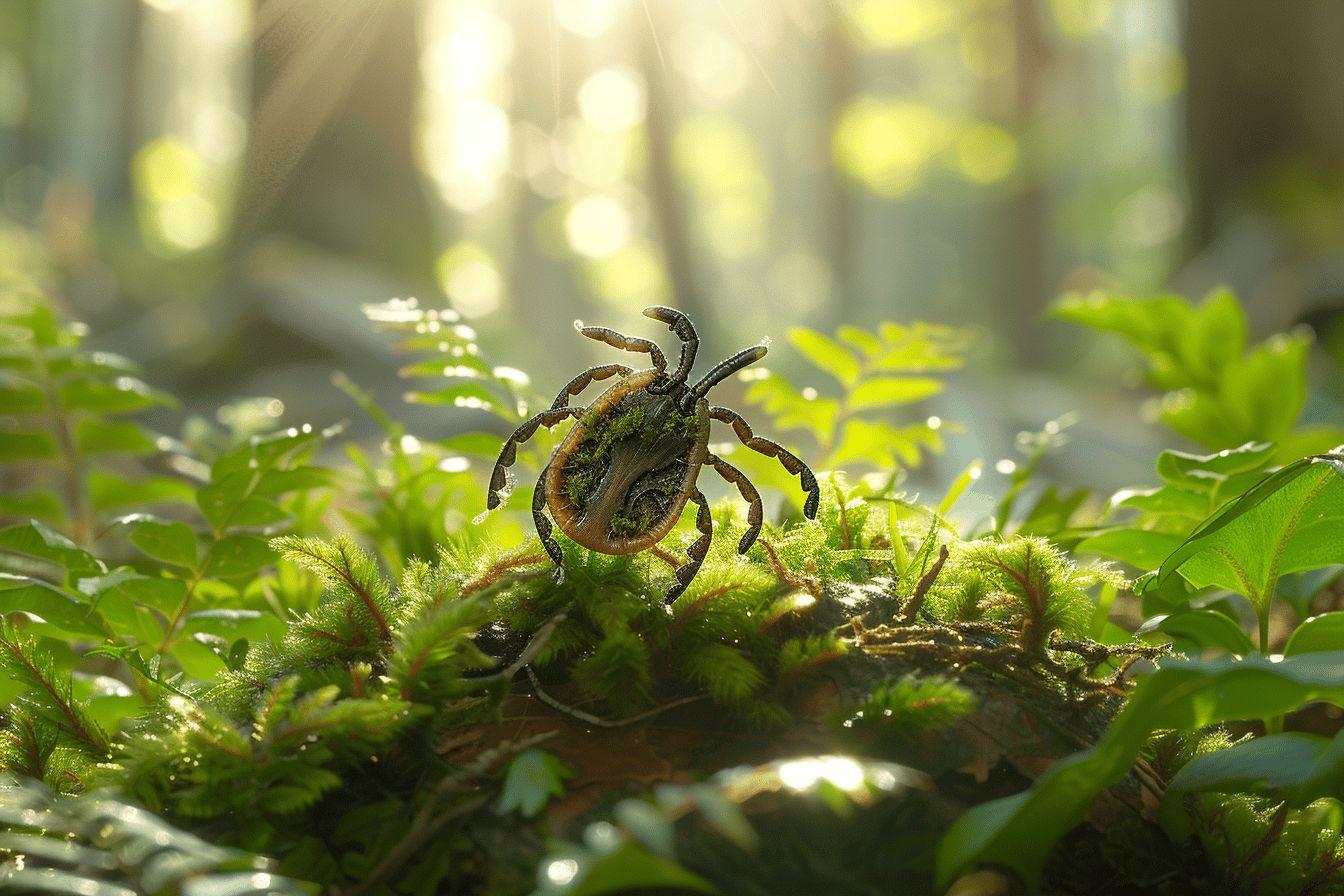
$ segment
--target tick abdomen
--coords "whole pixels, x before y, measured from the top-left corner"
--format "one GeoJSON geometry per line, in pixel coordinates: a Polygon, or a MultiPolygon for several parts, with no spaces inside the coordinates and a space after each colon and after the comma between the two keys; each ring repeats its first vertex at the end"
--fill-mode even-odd
{"type": "Polygon", "coordinates": [[[558,448],[546,481],[546,498],[561,530],[580,545],[609,553],[634,553],[662,538],[676,522],[705,454],[708,435],[707,402],[687,415],[678,410],[671,396],[644,391],[657,375],[650,370],[626,377],[596,401],[558,448]]]}

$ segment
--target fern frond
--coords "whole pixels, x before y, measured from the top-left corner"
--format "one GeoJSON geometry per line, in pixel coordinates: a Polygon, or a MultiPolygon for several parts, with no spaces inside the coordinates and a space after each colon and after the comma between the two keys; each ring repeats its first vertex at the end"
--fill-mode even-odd
{"type": "Polygon", "coordinates": [[[335,536],[329,541],[295,536],[284,536],[273,540],[272,545],[284,558],[301,566],[314,574],[334,591],[351,599],[349,603],[358,608],[376,630],[377,640],[386,641],[391,639],[390,616],[394,609],[391,586],[383,577],[373,556],[359,547],[351,536],[343,533],[335,536]]]}
{"type": "Polygon", "coordinates": [[[940,676],[923,676],[907,675],[899,679],[886,681],[878,685],[865,700],[845,713],[844,726],[850,727],[880,728],[889,733],[897,733],[904,737],[945,726],[974,710],[976,702],[974,695],[967,689],[951,679],[940,676]]]}
{"type": "Polygon", "coordinates": [[[474,645],[473,636],[487,619],[487,606],[473,597],[430,604],[429,611],[401,628],[388,659],[388,677],[403,699],[413,698],[432,703],[454,695],[452,684],[462,685],[461,675],[465,670],[489,667],[492,660],[474,645]]]}
{"type": "Polygon", "coordinates": [[[59,734],[62,742],[88,753],[93,758],[105,758],[109,752],[109,741],[107,736],[74,698],[70,676],[59,673],[53,659],[38,648],[34,639],[24,636],[12,623],[2,622],[0,626],[0,667],[27,689],[21,699],[33,712],[35,722],[52,726],[59,734]]]}
{"type": "Polygon", "coordinates": [[[687,675],[702,685],[716,701],[730,705],[741,705],[754,695],[763,684],[764,678],[761,670],[745,656],[728,645],[715,643],[704,646],[685,659],[685,670],[687,675]]]}
{"type": "Polygon", "coordinates": [[[649,649],[638,636],[627,630],[618,630],[607,635],[590,655],[578,663],[574,670],[574,679],[587,691],[599,696],[620,712],[627,712],[646,707],[651,701],[651,667],[649,649]]]}

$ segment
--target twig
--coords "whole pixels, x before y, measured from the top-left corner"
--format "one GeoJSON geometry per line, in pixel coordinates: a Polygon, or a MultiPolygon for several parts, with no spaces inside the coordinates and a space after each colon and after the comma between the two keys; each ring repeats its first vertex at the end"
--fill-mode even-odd
{"type": "Polygon", "coordinates": [[[941,545],[939,549],[939,555],[932,565],[920,579],[910,599],[902,611],[900,620],[907,624],[913,623],[916,619],[925,602],[928,593],[941,571],[949,555],[949,551],[946,545],[941,545]]]}
{"type": "Polygon", "coordinates": [[[510,681],[523,668],[528,666],[540,652],[558,627],[567,617],[567,610],[561,610],[552,616],[538,628],[516,659],[501,671],[473,679],[474,683],[494,681],[510,681]]]}
{"type": "Polygon", "coordinates": [[[552,697],[543,690],[537,676],[529,665],[525,669],[533,687],[534,695],[545,704],[556,710],[593,726],[605,728],[618,728],[638,723],[673,708],[706,699],[708,695],[698,695],[681,698],[632,716],[615,720],[599,717],[567,705],[552,697]]]}
{"type": "Polygon", "coordinates": [[[793,587],[808,591],[814,596],[819,598],[823,596],[823,591],[821,583],[816,577],[803,575],[790,569],[782,562],[773,546],[764,538],[759,538],[757,542],[765,552],[773,574],[782,582],[793,587]]]}
{"type": "Polygon", "coordinates": [[[543,553],[502,558],[492,564],[476,576],[463,582],[459,591],[460,596],[465,596],[488,587],[499,581],[507,571],[520,567],[540,563],[549,558],[543,553]]]}

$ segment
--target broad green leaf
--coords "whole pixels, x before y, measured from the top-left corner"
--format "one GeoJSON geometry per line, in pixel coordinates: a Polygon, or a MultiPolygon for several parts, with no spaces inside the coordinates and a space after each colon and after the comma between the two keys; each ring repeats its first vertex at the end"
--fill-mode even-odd
{"type": "Polygon", "coordinates": [[[133,481],[103,470],[94,470],[89,473],[89,487],[90,503],[95,510],[103,511],[162,504],[194,506],[196,490],[191,482],[185,479],[166,476],[152,476],[133,481]]]}
{"type": "Polygon", "coordinates": [[[527,818],[535,817],[553,797],[563,796],[565,789],[563,780],[573,774],[559,759],[542,750],[534,748],[525,751],[514,758],[508,765],[497,809],[502,813],[517,811],[527,818]]]}
{"type": "MultiPolygon", "coordinates": [[[[326,469],[310,466],[299,466],[287,469],[272,469],[263,474],[251,494],[256,497],[273,497],[294,491],[309,491],[329,486],[332,481],[332,474],[326,469]]],[[[495,453],[498,453],[500,442],[496,437],[495,453]]]]}
{"type": "Polygon", "coordinates": [[[1170,663],[1141,681],[1097,745],[1054,764],[1026,792],[981,804],[960,817],[943,837],[938,854],[938,879],[944,888],[956,877],[980,865],[999,865],[1017,872],[1036,890],[1046,858],[1058,839],[1082,821],[1098,792],[1122,780],[1154,729],[1192,730],[1223,721],[1278,716],[1314,700],[1344,705],[1344,653],[1320,653],[1289,657],[1277,663],[1261,656],[1170,663]]]}
{"type": "Polygon", "coordinates": [[[858,359],[844,346],[823,334],[805,327],[791,327],[787,332],[787,337],[794,347],[816,367],[834,376],[843,386],[852,387],[858,382],[861,369],[858,359]]]}
{"type": "Polygon", "coordinates": [[[170,615],[186,596],[187,582],[179,578],[142,575],[129,568],[123,567],[103,576],[82,579],[79,583],[79,592],[89,597],[97,607],[116,625],[117,619],[113,618],[114,608],[120,603],[123,607],[120,612],[128,612],[125,607],[143,606],[155,609],[165,616],[170,615]]]}
{"type": "Polygon", "coordinates": [[[242,527],[263,528],[292,520],[292,515],[273,502],[265,499],[253,496],[246,499],[234,509],[229,520],[229,526],[242,527]]]}
{"type": "MultiPolygon", "coordinates": [[[[563,880],[570,868],[564,867],[536,891],[537,896],[560,894],[567,896],[600,896],[610,894],[653,892],[682,893],[686,892],[715,893],[721,892],[708,881],[668,859],[655,855],[636,843],[626,842],[617,849],[589,863],[578,865],[575,875],[563,885],[554,885],[553,881],[563,880]]],[[[577,861],[573,859],[556,858],[551,863],[577,861]]]]}
{"type": "Polygon", "coordinates": [[[1261,470],[1273,460],[1276,450],[1274,444],[1266,442],[1248,442],[1238,447],[1204,455],[1200,455],[1174,450],[1165,450],[1160,454],[1156,463],[1157,472],[1166,482],[1199,490],[1210,490],[1229,476],[1261,470]]]}
{"type": "Polygon", "coordinates": [[[153,435],[137,424],[129,422],[107,421],[87,416],[77,422],[75,435],[77,448],[82,455],[113,454],[142,455],[155,453],[158,449],[153,435]]]}
{"type": "Polygon", "coordinates": [[[1169,486],[1154,489],[1124,490],[1115,494],[1111,502],[1114,507],[1132,508],[1142,514],[1145,519],[1168,517],[1177,518],[1172,522],[1154,521],[1182,528],[1186,531],[1203,519],[1213,509],[1209,496],[1205,493],[1169,486]],[[1182,526],[1183,521],[1192,519],[1196,522],[1190,526],[1182,526]]]}
{"type": "Polygon", "coordinates": [[[1321,652],[1344,651],[1344,611],[1336,611],[1309,618],[1300,624],[1291,635],[1284,649],[1285,656],[1321,652]]]}
{"type": "Polygon", "coordinates": [[[39,521],[33,520],[0,530],[0,551],[11,551],[51,562],[66,570],[72,580],[106,572],[106,568],[102,562],[69,539],[39,521]]]}
{"type": "Polygon", "coordinates": [[[1253,350],[1242,361],[1228,367],[1218,381],[1218,390],[1223,404],[1244,438],[1279,440],[1291,431],[1306,401],[1306,363],[1312,340],[1305,332],[1274,336],[1253,350]]]}
{"type": "Polygon", "coordinates": [[[845,422],[837,445],[823,463],[825,469],[841,469],[856,463],[887,469],[898,467],[918,467],[922,462],[922,452],[937,453],[944,447],[940,432],[923,423],[913,424],[898,428],[885,423],[853,419],[845,422]]]}
{"type": "Polygon", "coordinates": [[[59,499],[52,493],[42,490],[35,491],[25,494],[16,490],[16,493],[0,494],[0,513],[11,518],[26,518],[47,521],[56,521],[63,518],[64,512],[59,499]]]}
{"type": "Polygon", "coordinates": [[[191,633],[200,632],[234,640],[243,637],[258,641],[264,641],[269,638],[278,643],[284,636],[287,630],[285,622],[271,613],[239,608],[217,608],[193,612],[187,615],[184,630],[191,633]]]}
{"type": "Polygon", "coordinates": [[[130,528],[129,540],[147,556],[166,563],[195,570],[197,562],[197,541],[194,532],[183,522],[165,519],[142,513],[136,513],[119,518],[113,522],[130,528]]]}
{"type": "Polygon", "coordinates": [[[28,380],[7,371],[0,371],[0,413],[7,415],[30,414],[41,413],[46,407],[46,400],[40,387],[28,380]]]}
{"type": "Polygon", "coordinates": [[[883,376],[863,380],[850,391],[846,403],[851,410],[861,410],[897,406],[922,401],[943,391],[943,382],[934,378],[898,377],[883,376]]]}
{"type": "Polygon", "coordinates": [[[1276,734],[1250,739],[1218,751],[1196,757],[1179,770],[1168,785],[1163,800],[1164,823],[1178,807],[1181,794],[1191,792],[1249,793],[1272,794],[1285,799],[1291,808],[1300,808],[1323,796],[1337,796],[1344,781],[1344,732],[1332,739],[1310,734],[1293,732],[1276,734]]]}
{"type": "Polygon", "coordinates": [[[232,472],[212,481],[198,490],[196,494],[196,503],[204,516],[216,530],[221,530],[232,524],[232,516],[247,498],[257,479],[256,474],[247,470],[232,472]]]}
{"type": "Polygon", "coordinates": [[[110,380],[82,378],[68,381],[62,384],[59,391],[61,403],[68,410],[87,410],[102,414],[116,414],[147,410],[159,406],[176,406],[176,401],[166,394],[150,387],[139,379],[128,376],[120,376],[110,380]]]}
{"type": "Polygon", "coordinates": [[[57,628],[74,635],[88,635],[103,637],[110,635],[102,621],[87,603],[70,593],[49,583],[24,576],[0,572],[0,606],[7,612],[25,612],[37,616],[57,628]]]}
{"type": "Polygon", "coordinates": [[[1210,609],[1185,609],[1169,615],[1156,617],[1147,621],[1138,633],[1156,630],[1175,638],[1186,640],[1201,648],[1217,648],[1236,655],[1245,656],[1252,654],[1256,649],[1247,633],[1233,620],[1224,614],[1210,609]]]}
{"type": "Polygon", "coordinates": [[[1192,308],[1186,301],[1172,295],[1144,300],[1137,300],[1101,290],[1086,294],[1071,293],[1061,297],[1052,310],[1055,317],[1098,330],[1117,333],[1145,352],[1166,358],[1173,365],[1178,353],[1179,334],[1191,330],[1192,308]]]}
{"type": "MultiPolygon", "coordinates": [[[[836,399],[812,394],[805,396],[777,374],[770,374],[751,382],[746,393],[746,400],[751,403],[758,404],[774,419],[774,427],[778,430],[803,429],[809,432],[820,442],[825,443],[831,436],[841,406],[836,399]]],[[[499,450],[496,443],[495,454],[499,450]]]]}
{"type": "Polygon", "coordinates": [[[851,325],[842,325],[837,330],[837,336],[843,342],[857,349],[870,359],[880,356],[886,349],[884,342],[877,336],[859,327],[851,325]]]}
{"type": "Polygon", "coordinates": [[[205,574],[218,578],[227,578],[250,574],[274,561],[275,556],[265,539],[249,535],[234,534],[226,536],[218,541],[210,552],[205,574]]]}
{"type": "Polygon", "coordinates": [[[1344,563],[1344,452],[1302,459],[1272,474],[1206,520],[1188,539],[1163,562],[1157,574],[1145,587],[1161,584],[1177,571],[1195,587],[1217,586],[1244,595],[1264,614],[1279,577],[1287,573],[1344,563]]]}
{"type": "Polygon", "coordinates": [[[1187,366],[1202,381],[1215,382],[1228,367],[1241,358],[1246,346],[1246,321],[1239,299],[1228,289],[1219,289],[1209,294],[1200,307],[1194,310],[1192,324],[1181,344],[1181,354],[1187,366]]]}
{"type": "Polygon", "coordinates": [[[52,436],[44,432],[5,432],[0,432],[0,461],[8,462],[42,460],[50,459],[57,456],[57,448],[52,436]]]}

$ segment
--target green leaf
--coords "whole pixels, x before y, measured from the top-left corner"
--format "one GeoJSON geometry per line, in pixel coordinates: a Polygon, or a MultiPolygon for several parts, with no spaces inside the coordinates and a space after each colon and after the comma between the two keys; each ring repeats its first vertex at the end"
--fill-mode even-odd
{"type": "Polygon", "coordinates": [[[538,894],[565,894],[569,896],[598,896],[604,894],[648,892],[678,892],[719,893],[718,889],[708,881],[672,861],[653,854],[638,844],[627,842],[614,851],[579,869],[578,874],[568,886],[540,889],[538,894]]]}
{"type": "Polygon", "coordinates": [[[103,576],[82,579],[79,583],[79,591],[93,599],[95,605],[110,617],[116,604],[150,607],[167,616],[182,602],[188,585],[183,579],[142,575],[128,568],[121,568],[103,576]]]}
{"type": "Polygon", "coordinates": [[[1160,454],[1156,463],[1157,472],[1166,482],[1199,490],[1211,490],[1229,476],[1261,470],[1273,460],[1276,449],[1274,444],[1266,442],[1248,442],[1236,448],[1228,449],[1211,454],[1200,455],[1168,449],[1160,454]]]}
{"type": "Polygon", "coordinates": [[[1278,578],[1286,573],[1344,563],[1344,453],[1338,452],[1303,459],[1272,474],[1209,518],[1163,562],[1157,574],[1145,587],[1160,585],[1177,571],[1195,587],[1217,586],[1244,595],[1264,616],[1278,578]]]}
{"type": "Polygon", "coordinates": [[[898,377],[875,377],[861,382],[850,391],[847,401],[849,408],[857,410],[897,406],[917,402],[941,393],[944,387],[942,381],[932,378],[898,377]]]}
{"type": "Polygon", "coordinates": [[[1221,750],[1196,757],[1180,769],[1168,785],[1163,800],[1164,822],[1178,810],[1181,796],[1189,792],[1248,793],[1273,794],[1285,799],[1291,808],[1300,808],[1323,796],[1337,796],[1344,781],[1344,732],[1332,739],[1314,735],[1294,732],[1276,734],[1250,739],[1221,750]]]}
{"type": "Polygon", "coordinates": [[[477,381],[458,381],[440,390],[428,391],[412,391],[405,394],[405,400],[411,403],[440,406],[445,405],[493,410],[500,401],[500,396],[487,386],[477,381]]]}
{"type": "Polygon", "coordinates": [[[61,403],[66,410],[85,410],[105,414],[116,414],[147,410],[159,406],[176,406],[176,401],[166,394],[153,389],[139,379],[128,376],[120,376],[110,380],[80,378],[63,383],[59,391],[61,403]]]}
{"type": "Polygon", "coordinates": [[[274,502],[254,496],[246,499],[233,510],[228,522],[231,527],[242,527],[263,528],[290,521],[293,516],[274,502]]]}
{"type": "Polygon", "coordinates": [[[275,555],[268,545],[266,540],[255,536],[240,534],[227,535],[215,543],[204,573],[217,578],[227,578],[250,574],[274,561],[275,555]]]}
{"type": "Polygon", "coordinates": [[[1344,611],[1336,611],[1309,618],[1299,625],[1291,635],[1284,649],[1284,656],[1321,652],[1344,651],[1344,611]]]}
{"type": "Polygon", "coordinates": [[[525,751],[514,758],[508,765],[497,810],[502,813],[517,811],[529,819],[538,815],[551,798],[563,796],[565,789],[563,780],[573,774],[559,759],[542,750],[534,748],[525,751]]]}
{"type": "Polygon", "coordinates": [[[58,455],[55,442],[51,436],[44,432],[18,432],[2,431],[0,435],[0,461],[8,462],[42,460],[52,459],[58,455]]]}
{"type": "Polygon", "coordinates": [[[858,359],[844,346],[821,333],[804,327],[791,327],[787,332],[787,337],[799,352],[818,368],[836,377],[843,386],[852,387],[858,382],[861,369],[858,359]]]}
{"type": "Polygon", "coordinates": [[[105,511],[129,507],[163,504],[172,504],[190,507],[194,505],[196,490],[191,482],[184,479],[166,476],[151,476],[133,481],[103,470],[93,470],[89,476],[89,486],[90,502],[95,510],[105,511]]]}
{"type": "Polygon", "coordinates": [[[1256,649],[1250,638],[1239,625],[1225,614],[1209,609],[1187,609],[1169,615],[1156,617],[1147,621],[1138,634],[1157,629],[1175,639],[1184,639],[1201,648],[1217,648],[1239,656],[1245,656],[1255,653],[1256,649]]]}
{"type": "Polygon", "coordinates": [[[76,596],[47,582],[19,575],[0,573],[0,604],[6,612],[27,612],[39,617],[57,628],[74,635],[88,635],[104,637],[110,634],[102,621],[89,605],[76,596]]]}
{"type": "MultiPolygon", "coordinates": [[[[782,377],[772,373],[751,382],[745,396],[748,402],[760,405],[774,420],[774,427],[778,430],[805,429],[819,441],[824,443],[829,440],[840,410],[840,403],[834,398],[816,396],[813,392],[806,396],[797,390],[782,377]]],[[[499,452],[497,441],[493,453],[499,452]]]]}
{"type": "Polygon", "coordinates": [[[84,455],[110,454],[145,455],[154,453],[159,450],[152,434],[137,424],[128,422],[106,421],[91,417],[84,417],[76,425],[75,437],[77,450],[84,455]]]}
{"type": "Polygon", "coordinates": [[[114,524],[126,525],[130,530],[129,540],[148,556],[166,563],[195,570],[197,562],[197,541],[194,532],[183,522],[165,519],[141,513],[124,516],[114,520],[114,524]]]}
{"type": "Polygon", "coordinates": [[[242,470],[213,479],[209,484],[199,489],[196,494],[196,503],[204,516],[217,530],[229,526],[233,512],[247,499],[256,477],[252,471],[242,470]]]}
{"type": "Polygon", "coordinates": [[[6,371],[0,371],[0,413],[11,415],[41,413],[46,407],[46,400],[41,388],[28,380],[6,371]]]}
{"type": "Polygon", "coordinates": [[[1162,669],[1140,681],[1126,705],[1094,748],[1069,756],[1051,767],[1026,792],[981,804],[960,817],[945,834],[938,853],[938,877],[941,888],[978,865],[995,864],[1017,871],[1033,889],[1038,887],[1044,862],[1057,840],[1083,820],[1096,794],[1124,778],[1152,731],[1159,729],[1193,730],[1224,721],[1281,715],[1309,702],[1322,700],[1344,706],[1344,653],[1321,653],[1289,657],[1277,663],[1258,655],[1242,659],[1226,658],[1210,661],[1168,662],[1162,669]]]}
{"type": "Polygon", "coordinates": [[[6,550],[48,561],[66,570],[72,580],[106,572],[106,568],[102,562],[63,535],[38,521],[34,520],[0,530],[0,550],[6,550]]]}

